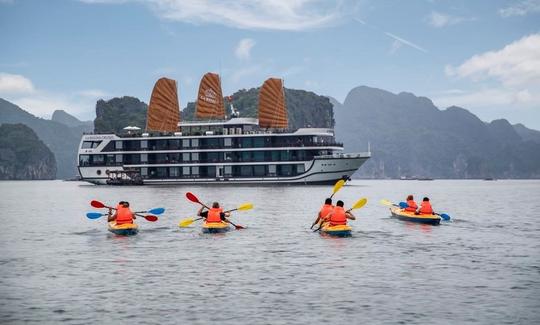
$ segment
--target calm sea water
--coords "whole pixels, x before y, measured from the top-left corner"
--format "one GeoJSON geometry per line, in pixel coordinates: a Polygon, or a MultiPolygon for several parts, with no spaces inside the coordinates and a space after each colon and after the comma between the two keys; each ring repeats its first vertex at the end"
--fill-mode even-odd
{"type": "Polygon", "coordinates": [[[0,208],[3,213],[0,236],[0,323],[30,322],[79,324],[96,323],[286,324],[359,323],[458,324],[469,323],[492,324],[539,324],[540,315],[540,181],[432,181],[354,181],[339,192],[337,197],[349,205],[361,197],[369,198],[367,206],[356,211],[357,220],[351,222],[355,232],[351,238],[326,238],[310,231],[309,226],[323,200],[331,192],[332,186],[255,187],[251,186],[116,187],[96,186],[75,182],[48,181],[32,182],[0,182],[0,208]],[[164,206],[167,210],[156,224],[139,219],[140,233],[135,237],[121,238],[106,232],[106,219],[90,220],[85,217],[91,199],[112,203],[127,199],[135,210],[164,206]],[[184,230],[177,227],[179,219],[195,215],[198,206],[185,199],[185,191],[191,191],[208,203],[217,199],[228,209],[245,202],[253,202],[255,210],[234,214],[233,221],[248,228],[221,235],[202,235],[199,222],[184,230]],[[434,227],[407,223],[390,218],[388,209],[377,202],[381,199],[402,200],[410,192],[418,198],[428,194],[436,211],[449,213],[454,220],[434,227]]]}

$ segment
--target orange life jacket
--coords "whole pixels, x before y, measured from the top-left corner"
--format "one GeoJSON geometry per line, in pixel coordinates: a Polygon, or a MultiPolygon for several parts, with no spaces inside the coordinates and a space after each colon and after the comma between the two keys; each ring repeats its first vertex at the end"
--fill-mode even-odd
{"type": "Polygon", "coordinates": [[[330,218],[330,224],[331,226],[338,225],[343,225],[347,224],[346,212],[345,211],[343,207],[337,206],[334,209],[332,214],[330,218]]]}
{"type": "Polygon", "coordinates": [[[206,221],[211,223],[216,222],[221,222],[221,212],[223,211],[222,208],[211,208],[208,212],[207,218],[206,221]]]}
{"type": "Polygon", "coordinates": [[[117,225],[124,224],[129,224],[133,223],[133,215],[132,211],[128,208],[121,207],[117,210],[116,215],[116,223],[117,225]]]}
{"type": "Polygon", "coordinates": [[[322,206],[319,213],[320,218],[323,219],[329,214],[333,211],[334,207],[334,206],[330,204],[326,204],[322,206]]]}
{"type": "Polygon", "coordinates": [[[421,214],[433,214],[433,210],[429,201],[423,201],[421,204],[421,206],[419,212],[421,214]]]}
{"type": "Polygon", "coordinates": [[[415,212],[418,207],[415,201],[413,200],[407,200],[407,203],[408,207],[404,209],[406,210],[404,211],[408,211],[415,212]]]}

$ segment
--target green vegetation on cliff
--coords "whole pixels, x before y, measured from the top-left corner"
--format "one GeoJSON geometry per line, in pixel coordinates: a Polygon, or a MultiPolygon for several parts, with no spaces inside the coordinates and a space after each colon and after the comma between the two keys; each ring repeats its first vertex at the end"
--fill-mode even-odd
{"type": "Polygon", "coordinates": [[[96,103],[96,118],[94,121],[94,131],[97,133],[120,133],[125,126],[136,126],[142,129],[146,128],[146,117],[148,106],[147,104],[134,97],[125,96],[120,98],[114,98],[108,101],[100,100],[96,103]]]}
{"type": "Polygon", "coordinates": [[[54,179],[56,174],[56,162],[53,154],[48,148],[37,136],[32,129],[22,124],[2,124],[0,127],[0,179],[5,180],[33,180],[54,179]]]}

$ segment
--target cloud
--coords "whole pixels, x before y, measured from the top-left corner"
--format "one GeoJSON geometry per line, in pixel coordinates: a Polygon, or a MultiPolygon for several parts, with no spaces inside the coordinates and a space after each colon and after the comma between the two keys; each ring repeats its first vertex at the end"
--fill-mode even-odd
{"type": "Polygon", "coordinates": [[[240,59],[245,60],[250,59],[251,54],[251,50],[255,44],[255,41],[251,39],[247,38],[241,40],[238,44],[235,49],[235,56],[240,59]]]}
{"type": "Polygon", "coordinates": [[[21,75],[4,73],[0,73],[0,95],[4,95],[22,93],[31,93],[35,90],[32,82],[28,79],[21,75]]]}
{"type": "MultiPolygon", "coordinates": [[[[428,51],[421,47],[409,41],[395,35],[391,33],[387,32],[384,34],[403,44],[423,52],[425,53],[429,52],[428,51]]],[[[393,48],[397,47],[393,45],[393,48]]]]}
{"type": "MultiPolygon", "coordinates": [[[[328,26],[337,22],[342,15],[342,0],[220,0],[154,0],[143,2],[160,18],[168,20],[197,24],[219,24],[234,28],[245,29],[290,30],[300,31],[328,26]]],[[[128,2],[130,0],[79,0],[87,4],[106,3],[114,4],[128,2]]],[[[142,2],[138,0],[131,0],[131,2],[142,2]]]]}
{"type": "Polygon", "coordinates": [[[524,16],[529,14],[540,13],[540,0],[525,0],[527,1],[522,1],[514,4],[508,7],[501,9],[498,11],[500,15],[505,18],[515,16],[524,16]]]}
{"type": "Polygon", "coordinates": [[[392,42],[392,46],[389,52],[389,54],[393,55],[398,50],[403,46],[403,43],[397,40],[395,40],[392,42]]]}
{"type": "Polygon", "coordinates": [[[524,86],[533,84],[540,84],[540,34],[533,34],[522,38],[506,46],[502,49],[497,51],[491,51],[476,55],[472,57],[457,67],[449,66],[445,67],[445,73],[449,76],[456,76],[462,78],[469,78],[474,81],[478,81],[493,78],[501,82],[507,86],[524,86]]]}
{"type": "Polygon", "coordinates": [[[98,89],[92,89],[82,90],[66,93],[61,93],[51,92],[43,89],[35,88],[31,80],[21,75],[0,73],[0,96],[5,99],[19,106],[30,113],[40,117],[50,117],[54,110],[59,109],[63,109],[71,114],[83,119],[89,119],[94,117],[94,109],[97,100],[106,97],[107,93],[98,89]]]}
{"type": "Polygon", "coordinates": [[[454,105],[465,107],[469,107],[476,108],[481,107],[508,106],[521,107],[530,106],[534,107],[540,103],[540,96],[536,95],[532,95],[528,89],[518,90],[513,90],[500,87],[496,88],[489,88],[470,91],[468,92],[451,90],[443,92],[441,95],[432,97],[435,104],[440,107],[446,107],[454,105]]]}
{"type": "Polygon", "coordinates": [[[472,21],[476,19],[472,18],[468,18],[452,16],[450,15],[434,11],[427,17],[428,24],[434,27],[439,28],[440,28],[457,24],[466,21],[472,21]]]}

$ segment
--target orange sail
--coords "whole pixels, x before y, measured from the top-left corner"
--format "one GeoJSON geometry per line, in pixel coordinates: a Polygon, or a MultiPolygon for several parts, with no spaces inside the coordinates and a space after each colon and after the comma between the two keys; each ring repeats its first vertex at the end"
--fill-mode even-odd
{"type": "Polygon", "coordinates": [[[201,118],[210,118],[225,119],[225,112],[220,79],[218,74],[210,73],[206,73],[201,80],[196,105],[196,117],[201,118]]]}
{"type": "Polygon", "coordinates": [[[160,78],[156,83],[153,89],[147,114],[147,120],[146,131],[156,131],[173,132],[177,131],[180,119],[180,115],[176,81],[168,78],[160,78]]]}
{"type": "Polygon", "coordinates": [[[261,88],[259,95],[259,106],[258,110],[259,122],[259,126],[263,128],[288,128],[288,114],[285,105],[285,100],[282,79],[270,78],[266,80],[261,88]]]}

